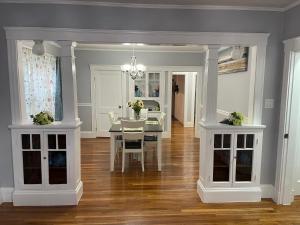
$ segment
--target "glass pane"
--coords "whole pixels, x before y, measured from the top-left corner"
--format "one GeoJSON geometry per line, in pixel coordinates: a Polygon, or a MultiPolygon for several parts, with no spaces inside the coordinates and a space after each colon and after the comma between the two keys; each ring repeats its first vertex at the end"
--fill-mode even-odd
{"type": "Polygon", "coordinates": [[[32,149],[41,149],[41,145],[40,134],[32,134],[32,149]]]}
{"type": "Polygon", "coordinates": [[[49,184],[66,184],[67,182],[67,175],[66,152],[64,151],[49,151],[48,153],[49,173],[49,184]]]}
{"type": "Polygon", "coordinates": [[[238,134],[237,137],[237,148],[244,148],[245,144],[244,146],[244,142],[245,140],[244,139],[245,135],[243,134],[238,134]]]}
{"type": "Polygon", "coordinates": [[[48,137],[48,149],[56,149],[56,135],[54,134],[49,134],[48,137]]]}
{"type": "Polygon", "coordinates": [[[253,151],[251,150],[239,150],[237,151],[236,168],[236,181],[251,181],[252,173],[252,165],[253,151]]]}
{"type": "Polygon", "coordinates": [[[160,95],[160,86],[159,73],[149,73],[149,97],[159,97],[160,95]]]}
{"type": "Polygon", "coordinates": [[[58,137],[58,149],[66,149],[66,135],[64,134],[59,134],[58,137]]]}
{"type": "Polygon", "coordinates": [[[247,134],[246,141],[246,148],[253,148],[254,144],[254,134],[247,134]]]}
{"type": "Polygon", "coordinates": [[[214,158],[213,177],[213,181],[216,182],[224,182],[229,181],[230,167],[230,150],[215,150],[214,153],[214,158]]]}
{"type": "Polygon", "coordinates": [[[214,148],[222,148],[222,135],[220,134],[215,134],[214,137],[214,148]]]}
{"type": "Polygon", "coordinates": [[[24,180],[24,184],[40,184],[42,183],[42,179],[41,160],[41,152],[39,151],[23,151],[23,166],[24,180]]]}
{"type": "Polygon", "coordinates": [[[230,148],[231,146],[231,135],[229,134],[224,134],[223,139],[223,148],[230,148]]]}
{"type": "Polygon", "coordinates": [[[22,143],[22,149],[30,149],[30,134],[23,134],[21,135],[22,143]]]}
{"type": "Polygon", "coordinates": [[[144,77],[135,80],[135,97],[145,97],[145,92],[146,88],[145,81],[145,75],[142,76],[144,77]]]}

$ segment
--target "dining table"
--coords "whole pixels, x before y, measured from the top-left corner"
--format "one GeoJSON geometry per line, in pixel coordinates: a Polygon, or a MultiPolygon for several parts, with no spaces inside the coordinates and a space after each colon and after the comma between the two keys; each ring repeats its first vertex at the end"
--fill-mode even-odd
{"type": "MultiPolygon", "coordinates": [[[[162,135],[163,130],[162,127],[159,123],[158,119],[154,117],[150,117],[145,120],[144,132],[145,136],[151,136],[155,137],[157,153],[157,159],[158,171],[161,171],[162,165],[162,145],[161,141],[162,135]]],[[[109,128],[110,138],[110,171],[114,171],[114,165],[116,153],[116,137],[118,137],[122,135],[121,119],[122,120],[128,120],[131,118],[119,118],[115,121],[114,121],[110,129],[109,128]]]]}

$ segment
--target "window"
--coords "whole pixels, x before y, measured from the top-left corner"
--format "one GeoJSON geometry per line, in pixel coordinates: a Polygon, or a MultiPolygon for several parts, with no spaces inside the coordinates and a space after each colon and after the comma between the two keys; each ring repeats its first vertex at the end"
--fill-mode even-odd
{"type": "Polygon", "coordinates": [[[61,90],[61,86],[60,67],[59,58],[52,55],[46,53],[42,56],[38,56],[32,53],[31,49],[24,47],[22,49],[23,75],[24,77],[24,93],[26,112],[27,118],[30,119],[30,115],[34,115],[42,111],[48,111],[54,116],[55,120],[62,120],[62,109],[61,90]]]}

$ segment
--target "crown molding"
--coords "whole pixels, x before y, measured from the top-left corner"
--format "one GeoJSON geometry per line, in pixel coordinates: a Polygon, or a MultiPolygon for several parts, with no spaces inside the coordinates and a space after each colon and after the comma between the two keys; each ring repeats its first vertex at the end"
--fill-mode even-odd
{"type": "MultiPolygon", "coordinates": [[[[144,46],[140,47],[135,45],[134,50],[135,52],[156,53],[162,52],[167,53],[202,53],[206,51],[205,47],[203,46],[162,46],[156,45],[158,46],[144,46]]],[[[103,45],[103,44],[99,45],[95,44],[78,44],[78,46],[74,49],[77,51],[93,51],[120,52],[132,52],[133,48],[132,46],[113,45],[107,44],[103,45]]]]}
{"type": "Polygon", "coordinates": [[[299,5],[300,5],[300,0],[297,1],[293,3],[292,3],[286,7],[285,7],[283,11],[287,11],[294,8],[295,7],[299,5]]]}
{"type": "MultiPolygon", "coordinates": [[[[95,6],[114,7],[137,8],[163,9],[183,9],[206,10],[226,10],[249,11],[268,11],[281,12],[286,11],[288,7],[292,8],[295,3],[290,5],[285,8],[277,7],[272,7],[240,6],[236,6],[214,5],[187,5],[165,4],[149,4],[127,3],[122,3],[102,2],[98,2],[86,0],[87,1],[77,0],[0,0],[0,3],[4,3],[27,4],[53,4],[76,5],[84,5],[95,6]]],[[[296,4],[297,5],[300,3],[296,4]]]]}

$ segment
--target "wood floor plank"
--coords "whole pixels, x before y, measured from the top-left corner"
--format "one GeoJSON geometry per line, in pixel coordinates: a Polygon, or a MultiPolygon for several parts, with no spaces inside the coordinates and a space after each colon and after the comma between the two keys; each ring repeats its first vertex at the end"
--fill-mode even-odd
{"type": "Polygon", "coordinates": [[[196,182],[198,178],[199,146],[199,140],[194,137],[194,128],[184,128],[176,121],[172,126],[173,130],[172,139],[163,139],[163,172],[157,172],[156,153],[150,149],[146,155],[145,172],[142,173],[140,164],[135,159],[130,159],[124,174],[121,173],[121,160],[116,161],[116,170],[112,174],[109,170],[109,139],[105,138],[89,139],[82,139],[82,178],[84,185],[84,194],[78,206],[58,207],[14,207],[9,202],[0,206],[0,225],[55,225],[78,225],[89,224],[93,225],[108,224],[114,225],[119,224],[142,225],[155,224],[155,225],[170,224],[213,225],[217,224],[228,225],[252,225],[256,224],[273,225],[300,225],[300,200],[298,196],[292,206],[278,206],[269,199],[265,199],[259,203],[204,204],[200,200],[196,191],[196,182]]]}

